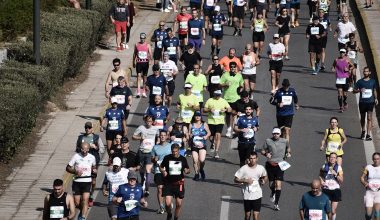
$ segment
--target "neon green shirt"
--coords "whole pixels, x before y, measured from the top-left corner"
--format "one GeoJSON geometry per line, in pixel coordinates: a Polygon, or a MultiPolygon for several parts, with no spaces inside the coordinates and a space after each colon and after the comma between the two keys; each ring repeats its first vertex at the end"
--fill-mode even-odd
{"type": "Polygon", "coordinates": [[[196,77],[193,73],[189,73],[186,79],[185,83],[188,83],[192,85],[192,94],[193,94],[197,97],[198,101],[199,102],[203,102],[203,97],[204,87],[208,86],[207,85],[207,80],[205,75],[201,73],[197,76],[196,77]]]}
{"type": "Polygon", "coordinates": [[[213,125],[224,124],[225,122],[225,112],[220,112],[220,110],[222,110],[230,107],[230,106],[226,100],[222,98],[219,98],[218,100],[214,98],[211,98],[207,100],[205,104],[205,108],[209,109],[210,111],[208,114],[208,124],[215,124],[213,125]],[[216,111],[212,112],[211,113],[211,109],[213,109],[216,111]]]}
{"type": "Polygon", "coordinates": [[[192,118],[194,114],[194,109],[189,107],[188,106],[189,102],[192,105],[199,106],[199,103],[196,96],[192,94],[191,94],[187,96],[183,94],[180,94],[179,96],[180,110],[180,114],[183,119],[184,122],[186,123],[190,123],[192,118]]]}
{"type": "Polygon", "coordinates": [[[235,76],[231,76],[229,72],[225,72],[222,76],[220,82],[221,84],[225,84],[226,82],[230,83],[230,86],[223,89],[223,97],[228,103],[232,103],[237,101],[240,97],[238,93],[237,94],[237,89],[239,86],[243,86],[244,82],[244,81],[241,74],[240,73],[236,73],[235,76]]]}

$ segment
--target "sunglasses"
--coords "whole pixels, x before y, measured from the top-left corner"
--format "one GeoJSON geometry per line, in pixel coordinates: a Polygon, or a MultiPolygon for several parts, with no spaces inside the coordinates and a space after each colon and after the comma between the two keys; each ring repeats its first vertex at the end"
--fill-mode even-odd
{"type": "Polygon", "coordinates": [[[114,64],[115,67],[120,66],[120,64],[114,64]]]}
{"type": "Polygon", "coordinates": [[[92,127],[90,127],[86,126],[85,129],[92,129],[92,127]]]}

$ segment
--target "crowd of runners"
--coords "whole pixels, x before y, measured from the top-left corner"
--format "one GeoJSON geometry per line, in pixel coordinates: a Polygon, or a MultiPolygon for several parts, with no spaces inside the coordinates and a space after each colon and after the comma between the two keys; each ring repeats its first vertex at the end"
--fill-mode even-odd
{"type": "MultiPolygon", "coordinates": [[[[44,219],[74,219],[77,207],[80,220],[86,219],[89,206],[93,205],[93,194],[95,187],[98,167],[102,156],[109,158],[102,188],[103,195],[109,198],[108,214],[112,220],[139,219],[140,207],[149,207],[156,207],[158,214],[166,214],[168,219],[179,219],[182,203],[185,196],[185,175],[190,174],[195,182],[207,179],[204,167],[207,152],[216,160],[224,156],[221,154],[223,129],[226,124],[226,138],[236,139],[240,166],[234,177],[234,182],[242,187],[245,219],[259,219],[262,196],[262,186],[268,182],[271,193],[269,197],[274,204],[274,210],[280,210],[280,200],[285,171],[291,166],[286,160],[292,156],[290,140],[293,117],[299,108],[298,94],[289,79],[280,79],[284,61],[291,59],[289,44],[292,29],[303,29],[299,23],[300,0],[274,0],[274,14],[269,13],[269,3],[265,0],[235,0],[226,2],[227,13],[223,14],[224,3],[211,0],[190,0],[190,7],[177,5],[175,1],[162,2],[162,12],[179,11],[171,28],[162,20],[150,38],[153,48],[148,41],[146,33],[139,33],[140,41],[134,45],[127,46],[131,24],[130,2],[119,0],[110,11],[110,18],[115,25],[117,52],[128,49],[133,55],[133,66],[136,71],[136,90],[132,92],[130,76],[121,67],[121,60],[116,57],[113,61],[114,69],[110,72],[105,85],[105,95],[110,104],[100,122],[100,131],[105,131],[106,144],[93,130],[95,126],[91,121],[84,124],[85,133],[78,137],[75,154],[66,167],[66,171],[74,176],[72,183],[73,196],[64,192],[62,180],[54,180],[54,192],[45,198],[44,219]],[[262,62],[269,61],[270,84],[267,88],[271,94],[270,103],[275,106],[277,125],[262,146],[256,146],[256,135],[260,129],[260,123],[268,123],[259,120],[261,110],[255,99],[256,72],[262,62]],[[238,51],[234,48],[230,48],[227,55],[220,54],[223,43],[224,27],[229,26],[234,28],[234,36],[242,36],[243,21],[250,17],[252,41],[240,43],[245,44],[245,51],[238,51]],[[148,104],[143,116],[143,124],[132,130],[127,122],[132,104],[136,104],[135,99],[146,98],[148,104]],[[211,65],[204,66],[200,52],[206,44],[206,35],[211,35],[211,65]],[[141,142],[136,153],[130,149],[129,138],[141,142]],[[154,184],[157,189],[156,201],[150,197],[150,187],[154,184]],[[267,35],[268,26],[272,25],[279,30],[272,36],[267,35]],[[264,165],[258,164],[259,154],[266,160],[264,165]],[[269,24],[266,18],[274,16],[275,24],[269,24]],[[182,92],[178,97],[173,97],[175,89],[182,92]],[[273,38],[268,45],[263,44],[267,37],[273,38]],[[175,78],[183,73],[184,83],[175,78]],[[192,170],[186,158],[192,158],[192,170]]],[[[349,20],[346,0],[340,0],[337,5],[339,22],[336,27],[332,27],[329,14],[330,0],[308,0],[310,22],[304,31],[308,44],[308,52],[310,56],[310,72],[313,76],[328,69],[325,65],[327,38],[337,38],[338,56],[333,62],[332,71],[336,73],[336,86],[339,110],[342,114],[348,108],[347,97],[349,92],[360,93],[359,104],[361,127],[361,139],[371,142],[372,114],[374,106],[378,104],[375,80],[371,79],[369,67],[362,68],[363,78],[357,80],[358,56],[363,50],[356,39],[356,28],[349,20]]],[[[347,138],[343,128],[338,126],[338,117],[331,117],[329,126],[325,131],[320,147],[326,156],[321,158],[320,177],[311,182],[311,191],[304,194],[299,205],[300,219],[315,220],[336,220],[338,203],[342,200],[340,187],[343,182],[343,156],[347,138]]],[[[380,153],[375,153],[372,158],[374,163],[366,166],[360,179],[366,190],[365,199],[366,219],[380,219],[380,153]]]]}

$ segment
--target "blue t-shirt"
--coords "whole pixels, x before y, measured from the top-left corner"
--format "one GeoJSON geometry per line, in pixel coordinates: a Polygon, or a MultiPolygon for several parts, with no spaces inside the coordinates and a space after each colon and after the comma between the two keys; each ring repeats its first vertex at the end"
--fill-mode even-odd
{"type": "Polygon", "coordinates": [[[221,25],[221,21],[226,22],[226,18],[225,18],[224,14],[219,14],[217,15],[213,15],[210,19],[210,20],[212,24],[212,35],[223,35],[223,25],[221,25]]]}
{"type": "Polygon", "coordinates": [[[195,20],[196,19],[192,19],[188,21],[189,38],[194,39],[200,39],[202,36],[202,30],[204,26],[204,22],[203,19],[199,19],[195,20]]]}
{"type": "Polygon", "coordinates": [[[161,145],[155,145],[153,148],[152,153],[151,151],[152,157],[158,157],[158,161],[156,165],[155,166],[155,171],[156,173],[160,173],[159,169],[159,165],[160,165],[165,156],[171,154],[171,149],[172,143],[167,143],[167,144],[163,146],[161,145]]]}
{"type": "Polygon", "coordinates": [[[179,39],[176,37],[172,37],[174,38],[167,38],[163,40],[163,46],[165,52],[166,50],[169,54],[169,57],[176,57],[177,55],[177,48],[180,44],[179,39]]]}
{"type": "Polygon", "coordinates": [[[124,218],[132,216],[139,216],[140,206],[138,205],[134,208],[129,211],[126,210],[126,208],[125,201],[132,200],[134,200],[138,202],[139,205],[141,198],[143,197],[143,191],[142,187],[138,184],[134,187],[133,188],[128,184],[122,184],[124,185],[120,185],[117,191],[114,196],[118,197],[122,197],[122,200],[118,207],[117,216],[117,218],[124,218]]]}
{"type": "Polygon", "coordinates": [[[169,109],[165,106],[158,106],[160,107],[154,106],[152,105],[147,108],[145,112],[146,115],[150,115],[154,117],[156,122],[163,123],[161,124],[165,125],[165,122],[169,114],[169,109]]]}
{"type": "Polygon", "coordinates": [[[148,76],[146,84],[148,87],[150,91],[150,96],[159,95],[163,96],[165,91],[165,88],[167,84],[167,82],[165,78],[161,73],[157,78],[155,75],[152,75],[148,76]]]}
{"type": "Polygon", "coordinates": [[[153,34],[152,38],[158,40],[155,43],[155,48],[161,49],[162,47],[162,42],[166,37],[167,39],[168,35],[166,31],[161,31],[160,29],[156,29],[153,34]]]}
{"type": "Polygon", "coordinates": [[[255,133],[253,130],[254,127],[259,127],[258,117],[248,117],[245,115],[241,116],[240,116],[237,122],[237,125],[239,129],[245,129],[243,128],[253,129],[246,133],[242,132],[239,132],[238,137],[239,138],[238,142],[241,143],[255,143],[255,133]]]}
{"type": "Polygon", "coordinates": [[[124,114],[123,110],[119,109],[114,109],[110,108],[106,110],[104,117],[105,118],[108,120],[107,130],[114,131],[121,131],[122,129],[122,120],[124,120],[124,114]]]}
{"type": "Polygon", "coordinates": [[[190,0],[190,4],[191,3],[201,4],[201,0],[190,0]]]}
{"type": "Polygon", "coordinates": [[[359,102],[364,103],[373,103],[375,102],[375,98],[373,94],[376,88],[376,82],[373,78],[366,81],[367,80],[361,79],[355,83],[355,89],[356,89],[360,90],[360,97],[359,102]],[[363,89],[365,89],[365,91],[361,91],[363,89]]]}
{"type": "Polygon", "coordinates": [[[294,104],[298,103],[298,98],[296,92],[293,88],[289,88],[287,92],[285,89],[281,88],[279,89],[278,89],[274,96],[273,101],[272,99],[271,104],[276,105],[276,108],[277,116],[287,116],[294,115],[294,104]],[[283,103],[283,107],[279,107],[277,104],[282,102],[283,103]]]}
{"type": "Polygon", "coordinates": [[[315,196],[310,192],[306,192],[303,196],[300,202],[299,207],[300,210],[303,210],[304,214],[305,220],[309,220],[309,213],[315,215],[313,216],[317,216],[321,215],[322,219],[323,220],[327,220],[326,217],[326,213],[331,213],[331,208],[329,198],[324,194],[323,193],[319,196],[315,196]]]}

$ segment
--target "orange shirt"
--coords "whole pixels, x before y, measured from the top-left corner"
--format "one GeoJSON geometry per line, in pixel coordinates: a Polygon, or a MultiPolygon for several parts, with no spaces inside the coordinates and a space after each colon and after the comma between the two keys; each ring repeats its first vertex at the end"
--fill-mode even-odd
{"type": "Polygon", "coordinates": [[[242,65],[240,59],[236,57],[236,56],[231,59],[227,56],[226,56],[222,58],[219,63],[222,65],[223,65],[225,71],[230,71],[229,64],[233,61],[237,63],[238,72],[239,71],[243,70],[242,69],[242,65]]]}

